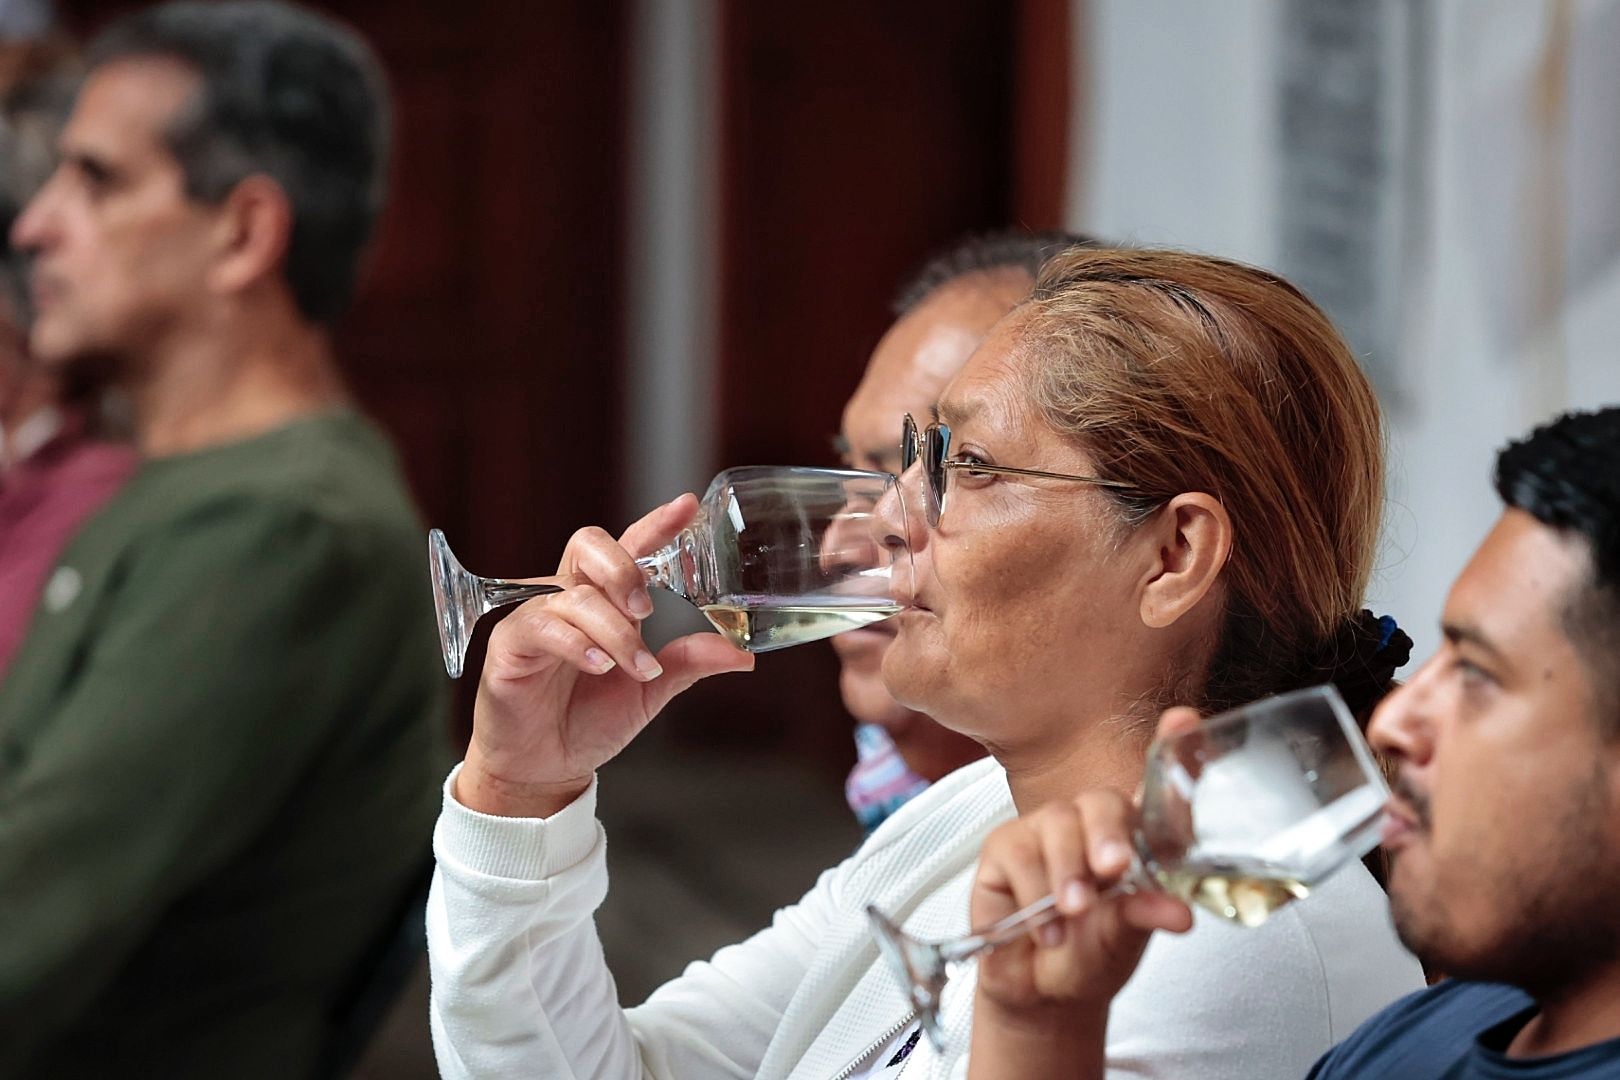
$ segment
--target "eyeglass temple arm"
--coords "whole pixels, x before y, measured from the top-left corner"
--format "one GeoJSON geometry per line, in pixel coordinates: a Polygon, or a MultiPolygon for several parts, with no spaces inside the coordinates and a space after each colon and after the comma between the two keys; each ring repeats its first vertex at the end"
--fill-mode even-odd
{"type": "Polygon", "coordinates": [[[1134,485],[1125,482],[1078,474],[1067,474],[1048,471],[986,464],[976,462],[956,461],[946,461],[941,464],[948,469],[971,472],[1026,476],[1076,481],[1117,489],[1135,490],[1134,485]]]}

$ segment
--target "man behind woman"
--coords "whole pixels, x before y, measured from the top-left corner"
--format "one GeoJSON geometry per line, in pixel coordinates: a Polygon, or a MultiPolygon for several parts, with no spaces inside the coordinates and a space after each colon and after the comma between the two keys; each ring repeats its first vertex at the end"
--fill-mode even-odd
{"type": "MultiPolygon", "coordinates": [[[[836,445],[848,467],[899,473],[902,469],[895,427],[906,413],[925,415],[997,321],[1026,298],[1045,259],[1069,247],[1093,245],[1090,239],[1065,233],[1030,234],[1009,231],[967,237],[923,264],[901,287],[892,308],[897,319],[878,343],[858,386],[845,407],[836,445]]],[[[846,798],[868,833],[895,810],[955,768],[984,756],[983,746],[896,702],[881,681],[882,658],[896,631],[890,622],[882,622],[831,639],[841,663],[840,687],[845,707],[857,721],[856,740],[859,760],[846,782],[846,798]]]]}
{"type": "MultiPolygon", "coordinates": [[[[693,966],[634,1010],[620,1011],[590,918],[606,889],[605,850],[593,812],[596,768],[612,758],[674,695],[702,677],[753,665],[713,634],[678,639],[653,658],[637,631],[648,603],[633,557],[655,548],[691,518],[696,503],[685,495],[636,522],[617,542],[597,528],[575,534],[561,565],[580,585],[527,606],[492,634],[467,758],[449,780],[435,844],[439,867],[429,913],[435,1043],[445,1075],[736,1076],[956,1075],[963,1070],[974,995],[971,973],[946,994],[941,1012],[950,1048],[942,1056],[912,1039],[908,1006],[868,935],[863,907],[876,902],[925,938],[963,933],[979,844],[1008,817],[1093,786],[1128,793],[1139,781],[1153,716],[1171,701],[1213,708],[1304,684],[1335,679],[1363,707],[1385,691],[1394,662],[1359,610],[1376,543],[1383,482],[1380,420],[1370,387],[1324,316],[1291,286],[1266,273],[1216,259],[1153,251],[1072,251],[1048,263],[1030,300],[1001,320],[941,397],[938,416],[950,426],[949,458],[907,470],[905,514],[889,506],[886,533],[912,550],[919,590],[882,662],[885,681],[898,702],[982,743],[993,757],[957,771],[906,807],[768,929],[693,966]]],[[[1254,932],[1201,923],[1191,935],[1157,942],[1109,1018],[1107,1061],[1122,1071],[1208,1077],[1294,1075],[1357,1023],[1422,980],[1416,962],[1395,943],[1379,888],[1359,866],[1254,932]]]]}

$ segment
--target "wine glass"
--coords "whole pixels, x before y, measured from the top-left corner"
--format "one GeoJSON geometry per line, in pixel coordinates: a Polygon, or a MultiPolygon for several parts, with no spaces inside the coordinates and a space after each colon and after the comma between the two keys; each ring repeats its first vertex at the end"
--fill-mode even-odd
{"type": "MultiPolygon", "coordinates": [[[[716,628],[743,649],[758,653],[811,641],[880,621],[902,610],[914,595],[910,553],[898,536],[881,543],[874,514],[881,499],[902,497],[896,476],[887,473],[800,467],[743,467],[724,470],[710,484],[693,521],[663,550],[637,560],[649,584],[665,588],[696,605],[716,628]]],[[[449,676],[459,678],[473,625],[492,608],[563,590],[570,578],[538,578],[519,581],[483,578],[466,571],[451,551],[442,531],[429,532],[429,562],[443,655],[449,676]]]]}
{"type": "MultiPolygon", "coordinates": [[[[1139,801],[1132,868],[1103,895],[1161,890],[1249,928],[1260,925],[1279,907],[1306,896],[1311,888],[1378,844],[1388,792],[1375,760],[1346,705],[1333,686],[1319,686],[1268,698],[1202,721],[1198,726],[1157,740],[1149,750],[1139,801]]],[[[985,929],[949,942],[926,942],[912,937],[874,905],[866,907],[872,930],[935,1047],[943,1049],[937,1011],[944,987],[968,959],[1061,916],[1049,895],[985,929]]]]}

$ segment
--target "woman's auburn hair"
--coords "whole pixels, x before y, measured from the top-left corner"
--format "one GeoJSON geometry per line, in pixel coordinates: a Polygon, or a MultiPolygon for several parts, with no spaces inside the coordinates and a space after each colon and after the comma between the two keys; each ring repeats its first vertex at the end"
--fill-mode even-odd
{"type": "Polygon", "coordinates": [[[1053,426],[1086,449],[1103,477],[1132,484],[1133,491],[1114,494],[1129,520],[1139,520],[1180,492],[1205,492],[1220,500],[1233,521],[1234,548],[1224,573],[1227,609],[1207,673],[1201,705],[1220,709],[1311,681],[1321,681],[1319,654],[1359,610],[1378,546],[1384,490],[1384,436],[1379,406],[1368,380],[1328,317],[1296,288],[1274,274],[1229,260],[1175,251],[1140,249],[1070,249],[1045,263],[1028,303],[1031,317],[1024,340],[1036,353],[1034,395],[1053,426]]]}

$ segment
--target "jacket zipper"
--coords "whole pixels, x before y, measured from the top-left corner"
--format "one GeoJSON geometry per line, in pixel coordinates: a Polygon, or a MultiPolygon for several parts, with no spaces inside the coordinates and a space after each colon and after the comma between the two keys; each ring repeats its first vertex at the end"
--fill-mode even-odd
{"type": "Polygon", "coordinates": [[[862,1061],[906,1028],[917,1017],[914,1011],[909,1013],[868,1046],[837,1074],[831,1080],[845,1080],[852,1075],[862,1061]]]}

